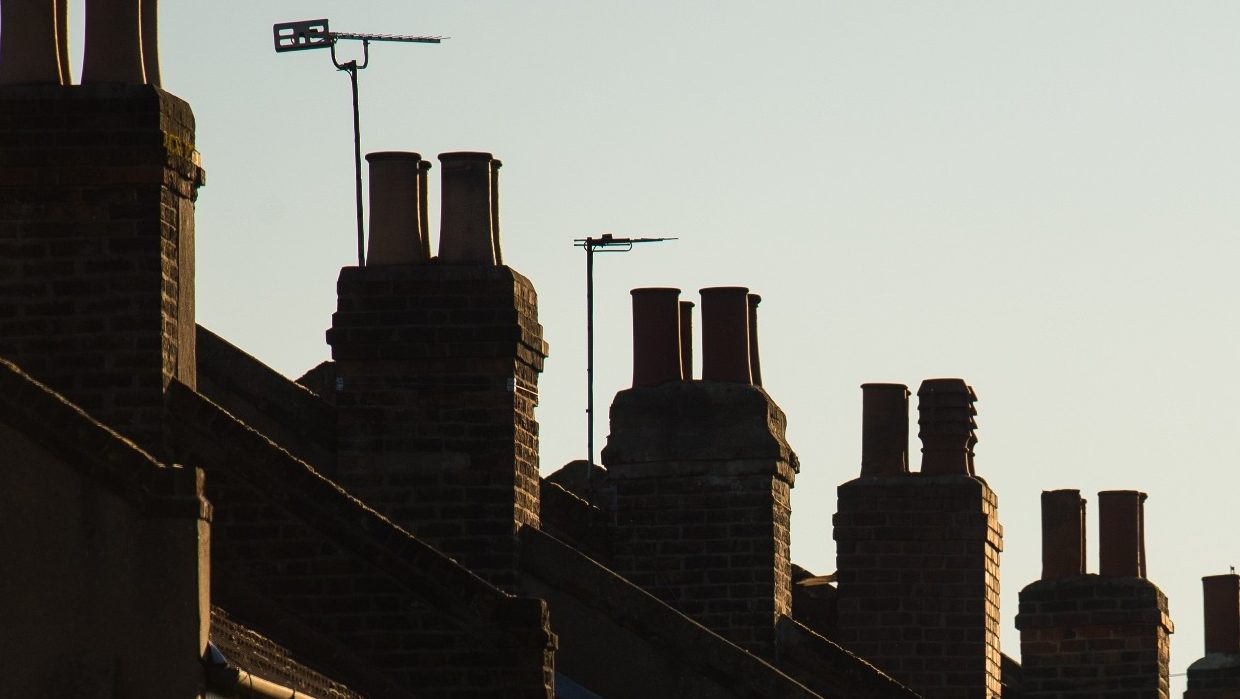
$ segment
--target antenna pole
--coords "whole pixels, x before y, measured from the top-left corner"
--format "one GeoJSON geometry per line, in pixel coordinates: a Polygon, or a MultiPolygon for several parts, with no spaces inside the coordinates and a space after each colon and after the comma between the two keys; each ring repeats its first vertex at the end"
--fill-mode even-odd
{"type": "Polygon", "coordinates": [[[586,263],[587,295],[587,387],[587,417],[588,431],[587,440],[588,448],[586,482],[588,486],[592,477],[594,449],[594,383],[593,379],[594,353],[593,304],[593,257],[594,249],[591,238],[585,240],[586,263]]]}
{"type": "Polygon", "coordinates": [[[363,205],[361,162],[359,100],[358,83],[358,65],[356,60],[345,64],[350,77],[352,90],[355,174],[355,190],[358,264],[360,268],[365,265],[364,246],[363,205]]]}

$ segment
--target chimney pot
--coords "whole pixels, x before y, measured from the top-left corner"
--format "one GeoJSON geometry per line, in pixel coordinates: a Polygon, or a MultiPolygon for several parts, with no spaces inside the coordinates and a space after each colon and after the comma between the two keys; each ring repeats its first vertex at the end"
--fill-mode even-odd
{"type": "Polygon", "coordinates": [[[67,84],[69,64],[61,58],[67,54],[67,28],[65,22],[65,0],[29,0],[23,1],[7,0],[0,4],[0,84],[67,84]]]}
{"type": "Polygon", "coordinates": [[[441,165],[441,226],[439,258],[443,262],[454,263],[496,265],[495,235],[494,224],[498,215],[493,210],[493,181],[496,176],[492,155],[484,152],[451,152],[438,155],[441,165]]]}
{"type": "Polygon", "coordinates": [[[158,0],[141,0],[141,10],[140,23],[142,58],[146,82],[157,87],[161,86],[161,81],[158,46],[158,0]]]}
{"type": "Polygon", "coordinates": [[[365,156],[369,166],[370,218],[367,264],[374,266],[420,263],[425,261],[422,224],[424,203],[420,198],[420,182],[423,173],[421,155],[410,152],[375,152],[365,156]]]}
{"type": "Polygon", "coordinates": [[[1234,574],[1219,575],[1202,577],[1205,627],[1204,633],[1206,654],[1217,653],[1235,655],[1240,653],[1240,575],[1234,574]]]}
{"type": "Polygon", "coordinates": [[[749,318],[748,289],[744,287],[711,287],[700,290],[702,309],[702,349],[703,359],[702,380],[752,384],[749,351],[750,346],[748,322],[749,318]]]}
{"type": "Polygon", "coordinates": [[[680,301],[679,305],[680,319],[680,337],[682,378],[687,381],[693,379],[693,342],[692,335],[694,302],[689,301],[680,301]]]}
{"type": "Polygon", "coordinates": [[[759,356],[759,349],[757,329],[757,308],[761,301],[761,296],[757,294],[748,294],[748,316],[749,348],[749,361],[753,385],[762,386],[762,381],[759,356]]]}
{"type": "Polygon", "coordinates": [[[974,417],[977,413],[973,406],[976,396],[972,388],[959,378],[937,378],[924,380],[918,390],[919,406],[919,436],[922,442],[922,465],[921,472],[925,475],[973,475],[972,448],[976,442],[974,417]]]}
{"type": "Polygon", "coordinates": [[[1077,576],[1085,574],[1086,529],[1085,524],[1086,502],[1080,496],[1080,490],[1066,490],[1043,491],[1041,495],[1042,521],[1042,580],[1051,580],[1077,576]]]}
{"type": "Polygon", "coordinates": [[[1143,534],[1143,503],[1148,495],[1137,491],[1118,490],[1099,492],[1099,572],[1101,576],[1146,578],[1143,534]]]}
{"type": "Polygon", "coordinates": [[[631,290],[633,314],[633,386],[654,386],[674,381],[679,381],[683,379],[682,367],[679,289],[671,288],[640,288],[631,290]]]}
{"type": "Polygon", "coordinates": [[[91,0],[86,13],[82,83],[109,83],[142,84],[147,82],[144,67],[143,44],[141,26],[140,0],[91,0]]]}
{"type": "Polygon", "coordinates": [[[862,477],[904,475],[908,473],[908,407],[910,392],[905,384],[868,383],[861,386],[863,392],[862,461],[861,473],[862,477]]]}

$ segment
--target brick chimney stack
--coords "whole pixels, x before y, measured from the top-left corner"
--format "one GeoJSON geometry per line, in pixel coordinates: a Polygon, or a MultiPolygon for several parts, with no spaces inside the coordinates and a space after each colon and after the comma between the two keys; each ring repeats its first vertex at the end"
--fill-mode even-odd
{"type": "Polygon", "coordinates": [[[1205,655],[1190,665],[1187,672],[1189,682],[1183,699],[1240,699],[1240,575],[1233,573],[1222,575],[1202,577],[1205,627],[1205,655]]]}
{"type": "Polygon", "coordinates": [[[147,83],[141,64],[121,66],[121,55],[142,58],[137,0],[91,7],[86,26],[88,85],[69,85],[63,2],[6,2],[0,5],[0,94],[0,222],[0,354],[158,456],[162,451],[163,392],[173,378],[194,387],[196,382],[194,303],[194,202],[204,177],[194,146],[194,117],[187,103],[147,83]],[[121,32],[109,24],[113,19],[134,24],[121,32]]]}
{"type": "Polygon", "coordinates": [[[900,384],[867,384],[863,386],[863,450],[861,476],[840,486],[833,531],[837,544],[839,642],[928,699],[980,699],[1001,696],[1001,657],[999,643],[999,556],[1002,546],[1002,529],[997,517],[997,497],[983,480],[973,475],[972,450],[974,443],[974,391],[961,379],[930,379],[918,389],[923,459],[919,474],[907,470],[908,389],[900,384]]]}
{"type": "Polygon", "coordinates": [[[1022,589],[1016,624],[1021,633],[1022,696],[1043,699],[1066,699],[1084,696],[1104,698],[1169,699],[1169,636],[1173,631],[1165,595],[1145,577],[1143,504],[1146,494],[1134,491],[1107,491],[1099,494],[1099,575],[1087,574],[1083,565],[1085,504],[1076,490],[1043,492],[1043,578],[1022,589]]]}
{"type": "MultiPolygon", "coordinates": [[[[611,430],[602,457],[615,491],[616,526],[612,560],[618,572],[703,625],[760,655],[772,658],[777,617],[790,613],[789,496],[799,464],[784,438],[785,415],[763,390],[750,382],[747,289],[735,287],[702,290],[705,380],[672,380],[673,371],[661,372],[659,382],[639,380],[647,373],[635,367],[635,386],[617,394],[611,408],[611,430]]],[[[634,291],[634,332],[644,335],[651,326],[659,327],[658,353],[661,365],[680,366],[687,354],[675,347],[677,308],[688,310],[669,289],[634,291]],[[658,322],[643,316],[658,313],[658,322]]],[[[644,352],[635,348],[636,361],[646,361],[644,352]]]]}
{"type": "MultiPolygon", "coordinates": [[[[338,283],[338,306],[328,338],[338,371],[338,478],[346,488],[390,518],[495,583],[510,589],[515,577],[515,532],[519,526],[539,523],[538,431],[534,413],[538,397],[538,377],[548,351],[537,318],[537,299],[532,283],[512,269],[494,264],[493,166],[489,153],[442,154],[444,214],[439,258],[426,261],[342,268],[338,283]]],[[[408,221],[425,220],[424,209],[402,217],[408,221]]],[[[422,183],[404,189],[425,190],[422,183]]]]}

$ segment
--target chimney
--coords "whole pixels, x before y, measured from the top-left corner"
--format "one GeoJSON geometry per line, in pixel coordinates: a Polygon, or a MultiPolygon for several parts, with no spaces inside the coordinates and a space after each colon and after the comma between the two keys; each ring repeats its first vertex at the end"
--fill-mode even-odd
{"type": "Polygon", "coordinates": [[[752,384],[750,357],[748,288],[742,287],[713,287],[700,290],[702,309],[702,348],[703,360],[702,379],[706,381],[716,381],[752,384]]]}
{"type": "Polygon", "coordinates": [[[67,53],[68,32],[66,22],[67,17],[66,0],[35,0],[20,2],[11,1],[0,4],[0,85],[40,84],[55,85],[68,84],[70,80],[67,53]]]}
{"type": "Polygon", "coordinates": [[[1240,575],[1228,574],[1203,577],[1204,623],[1205,655],[1190,665],[1187,671],[1187,689],[1183,699],[1240,699],[1240,575]]]}
{"type": "Polygon", "coordinates": [[[693,380],[693,350],[692,331],[694,302],[682,300],[679,304],[680,324],[680,340],[682,373],[684,380],[693,380]]]}
{"type": "MultiPolygon", "coordinates": [[[[377,264],[342,269],[338,283],[338,306],[328,338],[338,372],[337,410],[338,479],[345,488],[388,517],[499,586],[512,590],[515,580],[515,532],[520,526],[539,524],[538,434],[534,411],[538,400],[538,377],[548,350],[537,317],[537,297],[531,282],[511,268],[480,260],[468,265],[466,255],[455,258],[460,264],[377,264]]],[[[481,229],[486,250],[491,250],[490,154],[445,154],[441,157],[445,206],[457,224],[444,221],[441,254],[481,229]],[[481,187],[470,190],[470,175],[481,175],[481,187]],[[483,210],[463,208],[464,202],[483,210]]],[[[422,184],[409,182],[405,191],[422,191],[422,184]]],[[[404,221],[422,220],[422,214],[406,214],[404,221]]]]}
{"type": "Polygon", "coordinates": [[[390,265],[423,263],[427,261],[425,254],[425,230],[421,228],[425,203],[422,197],[424,171],[420,154],[408,152],[375,152],[365,156],[369,166],[370,212],[368,249],[366,260],[368,265],[390,265]]]}
{"type": "MultiPolygon", "coordinates": [[[[717,633],[768,659],[773,658],[775,622],[791,611],[791,587],[789,551],[790,492],[799,463],[784,437],[785,415],[765,392],[746,381],[669,381],[644,383],[637,378],[645,371],[635,369],[635,386],[616,395],[610,411],[610,433],[602,457],[615,492],[615,525],[612,566],[631,581],[717,633]]],[[[657,298],[664,320],[659,323],[661,358],[670,377],[680,355],[675,350],[673,324],[677,304],[674,294],[638,290],[657,298]]],[[[744,328],[748,311],[745,289],[703,290],[703,311],[722,298],[727,302],[731,321],[744,328]]],[[[748,336],[740,332],[741,357],[748,358],[748,336]]],[[[719,315],[703,318],[704,334],[712,322],[721,323],[719,315]]],[[[724,336],[737,340],[735,328],[724,336]]],[[[719,359],[720,344],[713,345],[719,359]]]]}
{"type": "Polygon", "coordinates": [[[142,13],[140,9],[141,0],[91,0],[86,16],[82,84],[99,83],[143,84],[148,82],[144,64],[149,63],[157,66],[157,59],[146,61],[143,54],[142,13]]]}
{"type": "Polygon", "coordinates": [[[891,476],[908,476],[908,400],[910,393],[904,384],[867,383],[862,385],[863,403],[862,477],[891,476]]]}
{"type": "Polygon", "coordinates": [[[863,452],[861,476],[839,486],[834,528],[837,557],[839,643],[928,699],[1001,696],[1001,657],[999,641],[999,557],[1002,547],[1002,527],[998,520],[996,495],[984,481],[971,475],[966,454],[973,426],[973,391],[961,379],[935,379],[924,382],[918,392],[924,458],[921,473],[907,473],[907,388],[899,384],[863,384],[863,452]]]}
{"type": "Polygon", "coordinates": [[[1042,557],[1043,565],[1042,580],[1054,580],[1085,575],[1085,545],[1086,541],[1085,526],[1085,500],[1081,498],[1079,490],[1042,491],[1041,499],[1042,515],[1042,557]]]}
{"type": "Polygon", "coordinates": [[[1169,699],[1169,636],[1173,631],[1165,595],[1144,576],[1141,513],[1145,495],[1134,491],[1110,491],[1099,494],[1100,548],[1101,575],[1085,574],[1081,553],[1084,545],[1084,503],[1075,489],[1043,492],[1043,578],[1022,588],[1016,624],[1021,636],[1022,696],[1068,699],[1085,696],[1102,699],[1128,697],[1169,699]]]}
{"type": "Polygon", "coordinates": [[[441,226],[439,258],[443,263],[496,265],[497,215],[493,208],[497,197],[492,193],[497,190],[498,168],[490,153],[478,152],[452,152],[439,155],[442,170],[441,179],[441,226]]]}
{"type": "MultiPolygon", "coordinates": [[[[0,285],[0,353],[98,419],[162,459],[164,390],[174,378],[192,387],[196,384],[194,300],[194,202],[204,178],[194,146],[194,120],[189,105],[168,93],[143,85],[65,86],[49,84],[0,88],[0,138],[4,143],[5,167],[0,202],[0,255],[3,281],[0,285]]],[[[7,19],[29,3],[3,3],[6,52],[25,23],[7,19]]]]}
{"type": "Polygon", "coordinates": [[[679,289],[669,288],[643,288],[632,290],[633,318],[633,386],[655,386],[663,383],[683,380],[682,365],[679,289]]]}
{"type": "Polygon", "coordinates": [[[1104,491],[1099,493],[1099,572],[1102,576],[1145,578],[1143,505],[1147,494],[1134,491],[1104,491]]]}

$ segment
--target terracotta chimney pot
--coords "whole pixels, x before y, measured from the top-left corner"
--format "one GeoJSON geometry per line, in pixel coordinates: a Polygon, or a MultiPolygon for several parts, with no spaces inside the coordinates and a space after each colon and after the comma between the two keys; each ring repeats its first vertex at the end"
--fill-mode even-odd
{"type": "Polygon", "coordinates": [[[654,386],[670,382],[682,380],[680,334],[680,319],[679,288],[639,288],[631,291],[633,308],[633,386],[654,386]]]}
{"type": "Polygon", "coordinates": [[[908,475],[908,412],[910,392],[905,384],[877,383],[868,383],[861,386],[863,393],[862,460],[861,477],[908,475]]]}
{"type": "Polygon", "coordinates": [[[441,229],[439,249],[439,258],[442,262],[455,263],[496,265],[496,258],[492,188],[493,170],[491,154],[482,152],[452,152],[438,155],[441,165],[441,229]]]}
{"type": "Polygon", "coordinates": [[[972,475],[972,447],[976,442],[974,416],[976,412],[973,406],[976,396],[971,388],[960,378],[937,378],[924,380],[917,393],[919,400],[919,436],[923,444],[921,472],[925,475],[972,475]]]}
{"type": "Polygon", "coordinates": [[[422,163],[420,154],[409,152],[377,152],[368,154],[370,202],[368,251],[366,261],[368,265],[377,266],[420,263],[426,261],[420,227],[422,217],[419,196],[419,183],[422,163]]]}
{"type": "Polygon", "coordinates": [[[761,296],[757,294],[748,294],[749,352],[750,367],[753,385],[762,386],[762,381],[759,354],[759,348],[757,328],[757,308],[761,301],[761,296]]]}
{"type": "Polygon", "coordinates": [[[1231,574],[1202,577],[1203,588],[1205,653],[1209,654],[1216,653],[1235,655],[1240,654],[1240,575],[1231,574]]]}
{"type": "Polygon", "coordinates": [[[428,172],[432,167],[431,163],[425,160],[419,161],[418,180],[419,224],[420,238],[422,243],[424,259],[430,260],[432,256],[428,212],[429,208],[428,189],[428,172]]]}
{"type": "Polygon", "coordinates": [[[693,379],[693,337],[692,333],[693,323],[693,311],[695,304],[690,301],[680,301],[679,305],[680,317],[680,337],[682,378],[687,381],[693,379]]]}
{"type": "Polygon", "coordinates": [[[141,0],[141,13],[140,26],[143,64],[146,82],[158,87],[161,83],[158,43],[158,0],[141,0]]]}
{"type": "Polygon", "coordinates": [[[4,0],[0,5],[0,84],[65,84],[69,82],[69,64],[61,58],[67,54],[67,31],[64,2],[55,0],[4,0]]]}
{"type": "Polygon", "coordinates": [[[711,287],[700,290],[702,310],[702,351],[703,357],[702,380],[752,384],[749,352],[750,345],[748,324],[749,314],[748,289],[743,287],[711,287]]]}
{"type": "Polygon", "coordinates": [[[1144,555],[1143,526],[1143,504],[1148,495],[1137,491],[1104,491],[1099,493],[1099,574],[1103,576],[1146,578],[1144,555]]]}
{"type": "Polygon", "coordinates": [[[91,0],[86,9],[82,83],[109,83],[142,84],[148,81],[145,76],[141,24],[140,0],[91,0]]]}
{"type": "Polygon", "coordinates": [[[1080,490],[1056,490],[1041,492],[1042,521],[1042,559],[1043,567],[1041,579],[1051,580],[1085,575],[1086,529],[1085,525],[1086,503],[1080,496],[1080,490]]]}

